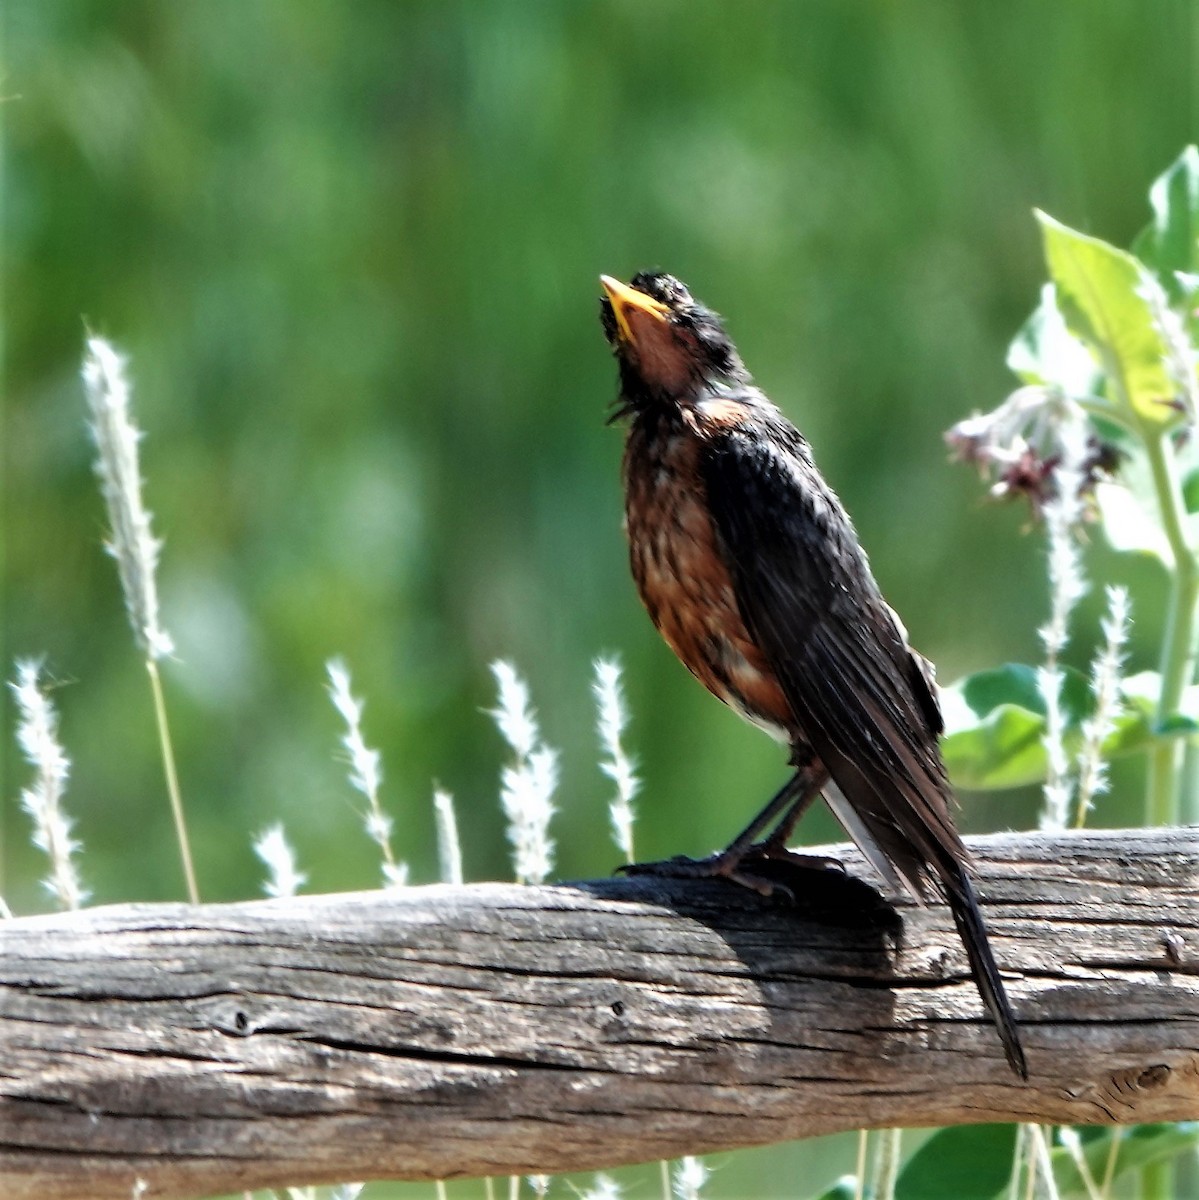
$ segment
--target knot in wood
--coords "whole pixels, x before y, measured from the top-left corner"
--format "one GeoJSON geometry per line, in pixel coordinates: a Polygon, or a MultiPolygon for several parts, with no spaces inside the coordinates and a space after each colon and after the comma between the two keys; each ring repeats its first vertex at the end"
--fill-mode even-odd
{"type": "Polygon", "coordinates": [[[1142,1070],[1135,1080],[1136,1086],[1144,1090],[1152,1090],[1164,1086],[1168,1081],[1171,1074],[1171,1068],[1165,1064],[1156,1064],[1142,1070]]]}

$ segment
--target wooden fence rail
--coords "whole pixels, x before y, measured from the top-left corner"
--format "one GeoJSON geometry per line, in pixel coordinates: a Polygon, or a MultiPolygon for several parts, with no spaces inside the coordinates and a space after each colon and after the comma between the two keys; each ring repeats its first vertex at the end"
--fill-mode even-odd
{"type": "MultiPolygon", "coordinates": [[[[136,904],[0,922],[0,1194],[15,1199],[203,1195],[265,1186],[386,1177],[417,1179],[590,1169],[857,1128],[990,1121],[1133,1122],[1199,1118],[1199,831],[1189,829],[972,839],[985,914],[1025,1040],[1033,1079],[1024,1085],[1010,1073],[972,984],[947,909],[881,905],[864,885],[827,871],[804,878],[795,906],[769,902],[729,885],[620,879],[542,887],[481,884],[215,905],[136,904]]],[[[867,877],[860,858],[838,846],[852,873],[867,877]]]]}

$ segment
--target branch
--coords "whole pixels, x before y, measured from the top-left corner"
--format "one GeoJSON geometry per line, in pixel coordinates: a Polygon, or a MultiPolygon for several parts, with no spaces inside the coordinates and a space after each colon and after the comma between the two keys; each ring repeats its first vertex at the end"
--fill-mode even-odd
{"type": "MultiPolygon", "coordinates": [[[[883,906],[863,884],[830,871],[812,872],[791,908],[724,884],[621,879],[547,887],[443,886],[224,905],[129,905],[0,922],[0,1193],[7,1197],[126,1198],[140,1179],[148,1196],[190,1196],[308,1182],[574,1171],[876,1126],[1027,1120],[1078,1123],[1163,1121],[1199,1116],[1199,830],[1157,830],[974,839],[987,922],[1024,1034],[1033,1081],[1023,1086],[1010,1072],[974,989],[946,907],[883,906]]],[[[867,875],[859,857],[838,847],[853,873],[867,875]]]]}

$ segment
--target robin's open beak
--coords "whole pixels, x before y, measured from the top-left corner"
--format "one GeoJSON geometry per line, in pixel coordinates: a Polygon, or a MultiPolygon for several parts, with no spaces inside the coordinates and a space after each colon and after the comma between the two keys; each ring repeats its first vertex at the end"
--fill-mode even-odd
{"type": "Polygon", "coordinates": [[[630,316],[634,313],[642,313],[660,322],[665,321],[670,311],[667,306],[645,294],[607,275],[600,275],[601,284],[609,297],[622,341],[633,343],[636,341],[630,325],[630,316]]]}

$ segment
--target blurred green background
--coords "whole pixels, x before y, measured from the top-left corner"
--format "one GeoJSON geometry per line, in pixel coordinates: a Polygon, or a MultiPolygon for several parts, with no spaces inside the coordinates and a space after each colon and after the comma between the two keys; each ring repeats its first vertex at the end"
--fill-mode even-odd
{"type": "MultiPolygon", "coordinates": [[[[648,857],[723,843],[785,775],[779,751],[705,695],[658,640],[632,591],[620,529],[619,432],[603,425],[616,374],[597,324],[597,275],[665,266],[723,313],[758,381],[811,438],[822,467],[852,512],[884,590],[944,679],[1006,660],[1034,660],[1046,602],[1040,538],[1024,535],[1025,512],[989,507],[969,469],[948,465],[940,432],[973,409],[993,407],[1011,386],[1002,357],[1044,278],[1032,206],[1122,245],[1145,223],[1147,185],[1196,134],[1195,7],[1184,0],[948,5],[935,1],[726,5],[702,0],[474,3],[295,0],[6,0],[3,6],[4,244],[7,265],[4,451],[4,656],[45,656],[74,770],[68,795],[94,903],[182,895],[144,671],[129,637],[94,481],[78,373],[85,321],[131,355],[148,503],[166,543],[159,576],[165,623],[179,647],[164,674],[202,895],[211,900],[257,895],[262,879],[250,838],[281,819],[315,890],[374,886],[379,868],[338,754],[339,723],[323,691],[325,659],[342,654],[366,703],[366,738],[383,752],[395,845],[418,883],[436,878],[432,782],[457,797],[468,878],[507,877],[490,661],[510,657],[529,680],[547,743],[562,749],[557,871],[568,878],[606,873],[614,865],[589,692],[593,656],[619,653],[634,721],[628,738],[644,773],[637,849],[648,857]]],[[[5,755],[0,889],[18,913],[45,906],[18,796],[26,770],[5,755]]],[[[843,1142],[746,1156],[712,1194],[749,1194],[789,1163],[799,1195],[851,1164],[843,1142]]],[[[1154,665],[1162,581],[1094,549],[1092,576],[1134,583],[1137,627],[1131,669],[1154,665]]],[[[1035,820],[1035,795],[964,797],[965,828],[1026,827],[1035,820]]],[[[1135,763],[1116,775],[1128,796],[1101,804],[1097,824],[1139,820],[1135,763]]],[[[1083,604],[1071,662],[1086,663],[1100,600],[1083,604]]],[[[804,827],[813,841],[839,836],[824,813],[804,827]]]]}

